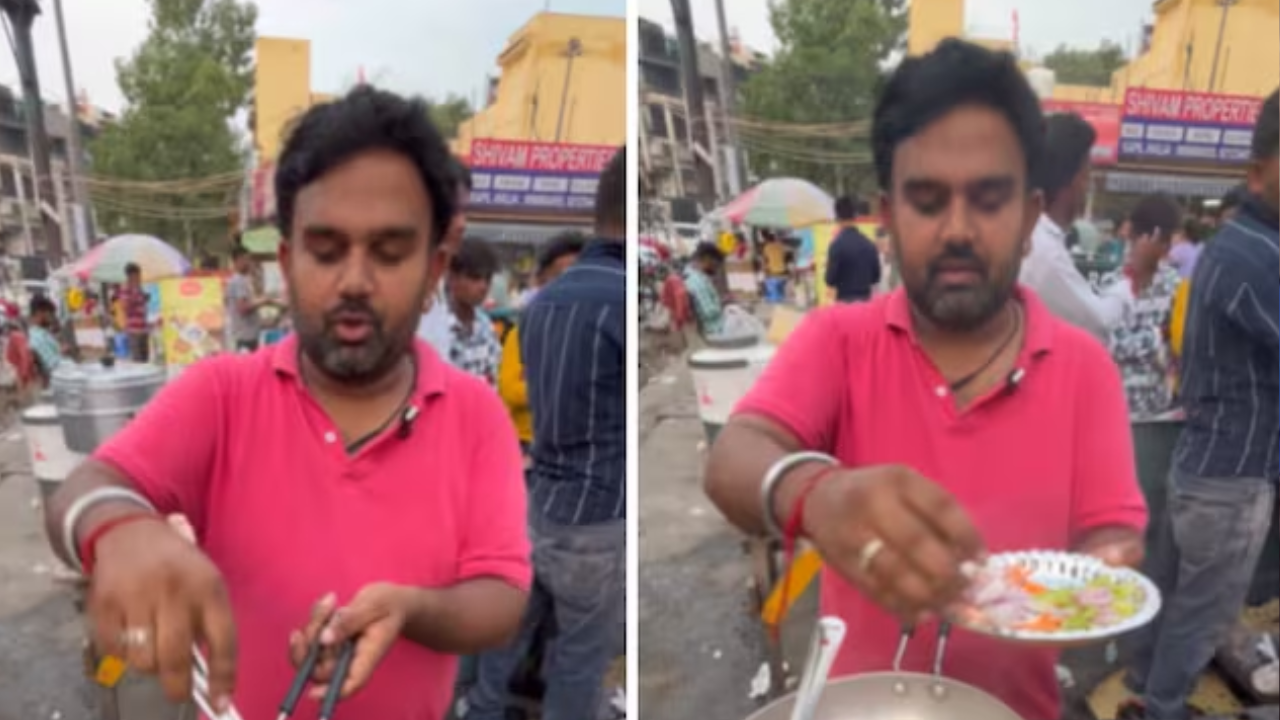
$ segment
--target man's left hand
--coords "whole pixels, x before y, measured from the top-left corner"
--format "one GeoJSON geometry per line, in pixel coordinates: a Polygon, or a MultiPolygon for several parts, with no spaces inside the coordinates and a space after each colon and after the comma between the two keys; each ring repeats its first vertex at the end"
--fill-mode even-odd
{"type": "Polygon", "coordinates": [[[1080,553],[1090,555],[1113,567],[1121,567],[1138,568],[1143,562],[1145,555],[1145,540],[1143,535],[1135,530],[1127,528],[1102,528],[1088,533],[1075,550],[1080,553]]]}
{"type": "Polygon", "coordinates": [[[410,588],[386,583],[376,583],[364,587],[347,605],[337,610],[321,632],[320,639],[325,651],[313,677],[312,697],[321,699],[327,691],[340,645],[348,639],[355,638],[354,653],[347,677],[340,693],[340,698],[347,698],[365,685],[381,660],[400,637],[408,612],[410,588]]]}

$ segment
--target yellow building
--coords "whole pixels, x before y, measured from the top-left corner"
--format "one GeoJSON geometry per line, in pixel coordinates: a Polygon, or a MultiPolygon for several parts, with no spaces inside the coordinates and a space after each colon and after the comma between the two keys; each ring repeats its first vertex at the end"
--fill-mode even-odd
{"type": "MultiPolygon", "coordinates": [[[[1153,5],[1154,18],[1150,44],[1146,51],[1115,72],[1109,86],[1055,85],[1052,95],[1054,100],[1086,102],[1121,103],[1129,86],[1242,95],[1260,97],[1271,93],[1280,83],[1280,34],[1276,30],[1280,22],[1280,0],[1238,0],[1225,12],[1218,0],[1160,0],[1153,5]],[[1218,67],[1214,77],[1215,55],[1218,67]]],[[[911,54],[925,53],[946,37],[965,36],[965,0],[912,0],[909,17],[908,49],[911,54]]],[[[1000,46],[1005,42],[968,38],[983,44],[1000,46]]],[[[1028,17],[1036,11],[1030,2],[1022,15],[1028,17]]]]}
{"type": "Polygon", "coordinates": [[[513,34],[497,60],[501,73],[488,105],[460,127],[454,151],[468,155],[472,138],[479,138],[603,145],[621,145],[626,142],[627,32],[625,19],[541,12],[513,34]]]}
{"type": "Polygon", "coordinates": [[[1154,5],[1155,21],[1149,50],[1113,75],[1112,89],[1118,102],[1127,86],[1254,96],[1264,96],[1275,90],[1280,81],[1280,0],[1238,0],[1230,9],[1224,9],[1217,0],[1162,0],[1154,5]]]}
{"type": "Polygon", "coordinates": [[[945,38],[965,36],[965,0],[912,0],[908,7],[908,55],[921,55],[929,52],[945,38]]]}
{"type": "Polygon", "coordinates": [[[288,127],[297,116],[313,105],[331,100],[333,95],[313,92],[311,86],[311,45],[309,40],[271,37],[259,37],[255,44],[255,77],[253,126],[252,130],[259,159],[264,163],[274,161],[278,154],[288,127]]]}

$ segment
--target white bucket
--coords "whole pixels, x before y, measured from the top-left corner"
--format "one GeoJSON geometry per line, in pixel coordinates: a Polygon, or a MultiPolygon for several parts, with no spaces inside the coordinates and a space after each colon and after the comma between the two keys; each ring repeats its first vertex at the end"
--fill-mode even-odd
{"type": "Polygon", "coordinates": [[[776,346],[760,344],[744,348],[710,348],[693,352],[688,361],[697,395],[699,415],[711,440],[727,421],[737,403],[747,394],[776,352],[776,346]]]}
{"type": "Polygon", "coordinates": [[[27,442],[32,468],[32,473],[39,483],[44,497],[48,497],[85,458],[80,454],[72,452],[67,448],[56,407],[51,404],[39,404],[22,412],[21,423],[27,442]]]}

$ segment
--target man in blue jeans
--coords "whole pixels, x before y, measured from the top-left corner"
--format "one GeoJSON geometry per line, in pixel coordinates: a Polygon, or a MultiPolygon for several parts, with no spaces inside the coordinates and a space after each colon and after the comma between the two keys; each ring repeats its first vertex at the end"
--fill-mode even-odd
{"type": "Polygon", "coordinates": [[[467,695],[465,720],[504,720],[510,680],[541,627],[550,620],[556,630],[547,644],[543,666],[545,686],[541,715],[542,720],[598,720],[605,703],[604,682],[609,664],[619,653],[618,630],[625,604],[626,281],[625,260],[626,148],[617,153],[600,176],[595,210],[597,239],[586,246],[575,264],[539,292],[522,314],[521,351],[534,426],[529,483],[529,531],[533,543],[534,587],[520,632],[508,648],[480,656],[477,683],[467,695]]]}
{"type": "Polygon", "coordinates": [[[1186,705],[1198,679],[1241,610],[1266,539],[1275,505],[1280,468],[1277,461],[1280,432],[1280,283],[1275,276],[1280,259],[1280,189],[1277,155],[1280,151],[1280,112],[1274,92],[1264,103],[1254,132],[1248,199],[1203,250],[1191,281],[1181,382],[1188,420],[1174,453],[1167,508],[1148,568],[1165,597],[1161,617],[1132,640],[1128,685],[1144,699],[1122,709],[1121,720],[1186,720],[1194,715],[1186,705]]]}

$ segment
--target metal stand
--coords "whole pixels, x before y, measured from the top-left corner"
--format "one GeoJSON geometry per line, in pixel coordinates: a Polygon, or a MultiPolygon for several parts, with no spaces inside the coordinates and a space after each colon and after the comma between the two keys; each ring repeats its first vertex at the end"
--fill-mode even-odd
{"type": "MultiPolygon", "coordinates": [[[[754,612],[760,616],[772,591],[782,579],[785,570],[782,545],[777,540],[754,537],[744,539],[744,549],[751,559],[754,601],[754,612]]],[[[770,668],[770,686],[768,692],[768,700],[774,700],[786,693],[786,674],[780,624],[777,634],[766,632],[766,660],[770,668]]]]}
{"type": "MultiPolygon", "coordinates": [[[[97,707],[101,720],[121,720],[118,694],[114,687],[105,687],[98,683],[96,677],[98,668],[102,660],[101,656],[97,651],[92,640],[86,637],[83,644],[83,657],[86,677],[93,683],[97,697],[97,707]]],[[[75,610],[83,617],[86,613],[86,604],[88,587],[87,582],[80,580],[76,585],[75,610]]]]}

